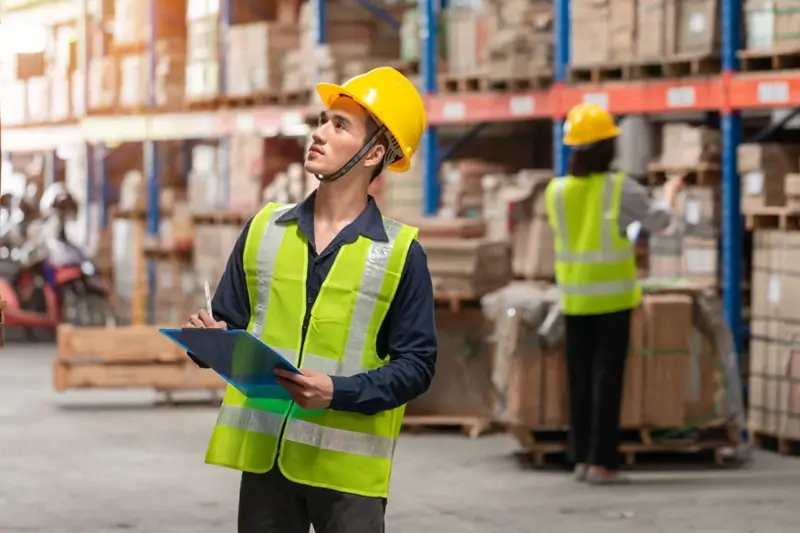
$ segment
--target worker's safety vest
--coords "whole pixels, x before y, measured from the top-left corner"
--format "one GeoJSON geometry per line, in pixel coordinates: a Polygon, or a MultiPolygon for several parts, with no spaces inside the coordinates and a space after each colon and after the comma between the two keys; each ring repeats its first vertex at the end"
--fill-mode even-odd
{"type": "Polygon", "coordinates": [[[551,180],[546,189],[546,203],[549,222],[554,231],[554,238],[556,257],[556,279],[562,295],[562,311],[568,315],[587,315],[608,313],[635,308],[641,300],[641,289],[637,281],[637,270],[633,246],[625,235],[620,234],[618,223],[624,174],[594,174],[586,178],[570,176],[551,180]]]}
{"type": "MultiPolygon", "coordinates": [[[[307,304],[306,283],[308,260],[308,243],[295,221],[277,224],[277,219],[292,207],[270,203],[254,217],[246,239],[244,261],[251,315],[247,330],[301,369],[311,369],[333,376],[350,376],[378,368],[389,362],[376,355],[376,337],[396,291],[410,246],[417,236],[417,229],[389,219],[383,221],[388,238],[387,242],[373,241],[361,235],[356,242],[341,248],[313,306],[304,345],[302,339],[303,323],[307,304]]],[[[287,479],[303,484],[373,497],[387,497],[393,455],[406,406],[370,415],[331,410],[305,411],[289,400],[248,399],[235,389],[228,386],[206,456],[207,463],[255,473],[269,472],[276,462],[287,479]]]]}

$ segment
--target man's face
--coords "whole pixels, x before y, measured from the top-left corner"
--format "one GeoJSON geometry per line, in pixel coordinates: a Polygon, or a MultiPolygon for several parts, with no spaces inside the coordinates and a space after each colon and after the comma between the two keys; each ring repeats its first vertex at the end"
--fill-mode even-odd
{"type": "Polygon", "coordinates": [[[329,109],[321,113],[319,125],[312,137],[312,142],[306,158],[305,169],[312,174],[327,175],[334,173],[344,166],[363,146],[368,132],[367,125],[370,118],[367,112],[358,104],[350,98],[339,97],[329,109]]]}

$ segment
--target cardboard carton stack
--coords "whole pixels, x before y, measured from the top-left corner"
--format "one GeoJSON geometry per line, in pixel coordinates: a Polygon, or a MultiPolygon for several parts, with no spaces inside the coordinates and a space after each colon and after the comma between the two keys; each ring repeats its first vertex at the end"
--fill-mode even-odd
{"type": "Polygon", "coordinates": [[[198,1],[190,4],[187,9],[186,16],[187,39],[186,51],[185,97],[187,102],[200,102],[212,100],[219,95],[221,76],[219,59],[220,45],[220,16],[218,4],[210,4],[198,1]]]}
{"type": "Polygon", "coordinates": [[[660,62],[671,59],[701,58],[716,54],[720,51],[719,0],[574,0],[571,6],[571,47],[572,65],[576,67],[609,66],[648,62],[660,62]]]}
{"type": "Polygon", "coordinates": [[[459,9],[450,9],[444,14],[448,73],[455,76],[485,76],[493,80],[503,80],[549,76],[551,72],[553,47],[552,2],[547,0],[516,0],[508,1],[492,0],[478,5],[470,4],[459,9]]]}
{"type": "MultiPolygon", "coordinates": [[[[719,286],[719,236],[721,205],[721,193],[718,185],[688,186],[679,194],[673,207],[675,219],[671,227],[662,233],[649,236],[649,276],[656,278],[687,278],[703,286],[719,286]]],[[[702,127],[694,127],[686,124],[676,123],[664,125],[662,136],[662,148],[661,165],[673,168],[680,172],[684,169],[693,169],[705,163],[715,163],[719,161],[720,149],[720,138],[719,131],[702,127]]],[[[656,191],[656,197],[660,196],[660,191],[656,191]]]]}
{"type": "Polygon", "coordinates": [[[446,218],[467,217],[483,217],[483,205],[484,193],[482,181],[485,176],[496,173],[502,173],[506,170],[503,166],[486,162],[478,159],[464,159],[456,161],[449,161],[442,164],[440,174],[442,189],[440,215],[446,218]]]}
{"type": "Polygon", "coordinates": [[[488,5],[491,27],[491,35],[488,54],[490,79],[502,80],[522,78],[547,77],[552,76],[553,52],[553,3],[547,0],[516,0],[512,1],[494,0],[488,5]]]}
{"type": "Polygon", "coordinates": [[[756,213],[771,209],[786,207],[790,197],[796,203],[796,190],[797,174],[800,170],[800,145],[767,143],[763,144],[747,143],[739,146],[737,156],[737,168],[740,174],[741,208],[744,213],[756,213]]]}
{"type": "MultiPolygon", "coordinates": [[[[400,40],[396,32],[385,24],[379,23],[369,11],[351,2],[337,0],[326,3],[326,44],[319,46],[315,43],[319,22],[311,5],[307,1],[302,5],[299,16],[300,44],[298,49],[288,52],[284,57],[282,90],[289,93],[310,90],[315,80],[315,73],[319,76],[316,81],[341,82],[355,74],[397,61],[400,56],[400,40]]],[[[387,6],[389,10],[399,19],[403,11],[396,6],[387,6]]]]}
{"type": "Polygon", "coordinates": [[[792,51],[800,48],[800,35],[796,30],[800,25],[800,13],[797,9],[797,4],[792,0],[746,0],[743,7],[745,23],[745,46],[748,51],[757,52],[765,52],[792,51]]]}
{"type": "Polygon", "coordinates": [[[43,52],[6,54],[0,65],[0,90],[3,96],[0,100],[0,114],[3,124],[10,126],[62,122],[83,114],[83,97],[82,76],[77,70],[76,52],[71,28],[46,29],[46,47],[43,52]]]}
{"type": "Polygon", "coordinates": [[[228,95],[234,97],[269,94],[280,90],[282,78],[282,62],[285,55],[297,49],[299,45],[299,30],[295,24],[277,22],[254,22],[254,23],[234,25],[228,31],[228,58],[226,75],[228,95]]]}
{"type": "Polygon", "coordinates": [[[800,359],[797,348],[797,340],[800,333],[800,303],[797,296],[800,292],[800,278],[797,266],[800,262],[800,232],[776,230],[755,230],[752,272],[752,284],[750,360],[749,430],[781,438],[800,439],[800,359]]]}
{"type": "MultiPolygon", "coordinates": [[[[708,298],[700,294],[689,295],[657,290],[646,293],[641,304],[633,311],[629,355],[626,361],[621,426],[628,429],[720,426],[741,414],[741,404],[729,393],[737,391],[735,382],[727,386],[722,378],[728,358],[736,355],[727,353],[724,322],[716,314],[718,310],[708,298]]],[[[514,282],[502,289],[485,296],[482,301],[484,313],[491,325],[492,381],[496,391],[494,409],[495,420],[517,428],[516,434],[524,442],[526,431],[538,429],[563,429],[569,426],[566,366],[563,351],[563,323],[558,306],[559,294],[555,287],[540,283],[514,282]]]]}

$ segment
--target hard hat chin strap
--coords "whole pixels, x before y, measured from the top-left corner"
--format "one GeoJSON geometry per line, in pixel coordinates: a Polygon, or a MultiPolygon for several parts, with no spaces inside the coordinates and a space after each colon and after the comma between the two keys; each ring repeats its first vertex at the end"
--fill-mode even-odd
{"type": "Polygon", "coordinates": [[[343,166],[337,171],[326,176],[319,174],[315,174],[315,176],[320,182],[329,183],[336,181],[346,174],[362,159],[366,156],[366,155],[378,141],[382,135],[384,135],[387,130],[385,126],[379,125],[377,131],[369,138],[358,152],[343,166]]]}

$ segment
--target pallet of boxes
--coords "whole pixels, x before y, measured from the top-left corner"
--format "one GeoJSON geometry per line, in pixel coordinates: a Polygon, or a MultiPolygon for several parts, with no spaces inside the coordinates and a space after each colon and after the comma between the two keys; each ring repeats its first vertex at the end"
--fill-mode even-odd
{"type": "MultiPolygon", "coordinates": [[[[406,427],[416,429],[425,426],[455,426],[474,438],[493,426],[492,407],[494,392],[491,382],[492,364],[487,342],[490,333],[480,304],[480,297],[507,284],[513,278],[515,266],[522,272],[536,273],[535,266],[540,258],[536,253],[537,243],[519,249],[524,255],[520,257],[510,244],[540,235],[542,218],[533,218],[533,205],[552,173],[548,171],[523,171],[509,175],[497,166],[474,160],[447,163],[442,170],[444,183],[442,212],[440,218],[420,220],[409,215],[405,202],[397,205],[395,199],[387,197],[387,215],[420,227],[419,241],[425,249],[433,282],[436,301],[435,315],[439,347],[436,375],[427,393],[408,404],[404,421],[406,427]],[[532,204],[525,210],[530,216],[519,221],[509,234],[510,206],[519,202],[532,204]],[[537,227],[532,232],[528,226],[536,221],[537,227]]],[[[392,181],[392,174],[387,174],[387,187],[392,181]]]]}
{"type": "MultiPolygon", "coordinates": [[[[721,307],[717,298],[689,284],[668,286],[645,282],[645,297],[633,314],[629,354],[626,364],[621,423],[623,430],[620,450],[629,466],[634,464],[638,455],[649,453],[682,453],[713,452],[716,463],[721,463],[729,451],[737,451],[740,430],[744,423],[735,351],[730,333],[722,318],[721,307]]],[[[497,392],[494,413],[495,420],[507,427],[536,466],[542,466],[549,455],[566,453],[569,427],[569,399],[563,350],[564,324],[558,303],[559,293],[555,286],[539,283],[516,282],[483,298],[485,313],[492,324],[493,386],[497,392]]]]}
{"type": "Polygon", "coordinates": [[[800,144],[744,144],[739,147],[738,158],[742,198],[741,203],[747,227],[753,231],[751,329],[749,377],[750,383],[748,424],[752,441],[760,447],[786,453],[797,453],[800,436],[800,387],[800,360],[798,347],[800,313],[794,295],[800,287],[796,262],[800,255],[800,144]]]}
{"type": "Polygon", "coordinates": [[[570,46],[571,54],[570,77],[573,82],[600,82],[616,80],[677,77],[715,74],[720,72],[720,50],[721,36],[719,20],[720,0],[612,0],[608,1],[572,0],[570,7],[570,46]]]}
{"type": "Polygon", "coordinates": [[[553,75],[553,4],[549,1],[527,0],[493,0],[485,2],[454,6],[443,14],[444,53],[446,62],[446,70],[441,77],[440,92],[517,91],[545,88],[551,83],[553,75]]]}

